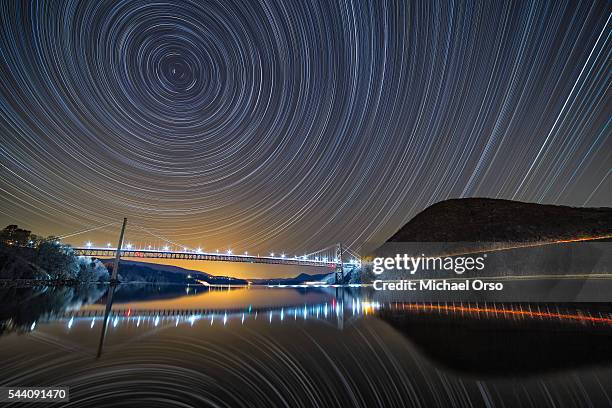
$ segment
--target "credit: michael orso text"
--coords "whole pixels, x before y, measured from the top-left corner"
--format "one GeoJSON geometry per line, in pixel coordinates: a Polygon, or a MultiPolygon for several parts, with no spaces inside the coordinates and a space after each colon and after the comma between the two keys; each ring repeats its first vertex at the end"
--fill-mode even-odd
{"type": "Polygon", "coordinates": [[[445,257],[413,256],[406,254],[397,254],[391,257],[374,257],[372,263],[372,271],[374,275],[378,276],[386,272],[385,277],[390,278],[390,273],[397,274],[398,280],[374,280],[373,284],[374,290],[409,291],[498,291],[503,290],[503,284],[499,282],[484,282],[476,277],[472,279],[459,279],[457,278],[467,272],[477,273],[484,270],[486,254],[478,256],[449,256],[445,257]],[[434,278],[424,279],[401,279],[406,275],[414,276],[424,272],[439,274],[451,273],[456,276],[449,279],[434,278]]]}

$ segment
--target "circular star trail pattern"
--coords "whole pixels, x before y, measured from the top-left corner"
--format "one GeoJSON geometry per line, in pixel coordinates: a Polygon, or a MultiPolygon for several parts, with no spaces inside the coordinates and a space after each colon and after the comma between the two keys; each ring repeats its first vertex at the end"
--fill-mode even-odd
{"type": "Polygon", "coordinates": [[[385,239],[425,206],[447,198],[482,196],[581,206],[611,205],[612,144],[610,133],[611,4],[607,1],[551,2],[233,1],[224,1],[0,2],[0,20],[0,216],[4,223],[16,222],[40,233],[59,234],[127,218],[179,242],[211,248],[312,250],[339,241],[349,245],[385,239]]]}

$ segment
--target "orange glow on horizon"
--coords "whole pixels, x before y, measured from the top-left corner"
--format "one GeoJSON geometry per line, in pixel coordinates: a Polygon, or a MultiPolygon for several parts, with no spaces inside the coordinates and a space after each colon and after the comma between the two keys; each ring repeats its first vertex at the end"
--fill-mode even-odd
{"type": "Polygon", "coordinates": [[[289,278],[294,277],[302,273],[313,274],[331,273],[327,268],[272,264],[241,263],[235,262],[210,261],[156,258],[130,258],[126,257],[121,259],[132,261],[155,264],[175,266],[189,270],[201,272],[216,276],[227,276],[242,279],[266,279],[289,278]]]}

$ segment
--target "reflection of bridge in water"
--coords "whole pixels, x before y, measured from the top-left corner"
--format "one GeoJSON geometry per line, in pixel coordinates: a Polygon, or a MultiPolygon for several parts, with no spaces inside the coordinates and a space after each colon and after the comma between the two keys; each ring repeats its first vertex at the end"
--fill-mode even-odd
{"type": "Polygon", "coordinates": [[[271,307],[246,307],[224,309],[212,308],[178,308],[168,309],[117,307],[113,308],[112,303],[115,288],[110,286],[105,309],[82,309],[66,312],[52,318],[67,321],[69,328],[85,320],[93,328],[97,321],[104,319],[104,325],[111,321],[113,326],[120,323],[140,325],[153,321],[157,325],[169,321],[174,322],[177,326],[182,323],[187,323],[191,325],[198,321],[220,322],[224,324],[238,320],[243,324],[249,320],[268,319],[270,323],[274,321],[282,322],[286,319],[317,320],[329,321],[334,320],[339,329],[343,329],[345,320],[370,314],[380,307],[380,303],[354,296],[348,291],[336,288],[334,297],[330,301],[316,304],[291,305],[271,307]]]}
{"type": "MultiPolygon", "coordinates": [[[[130,308],[126,309],[112,310],[113,299],[117,286],[111,283],[107,296],[104,313],[100,310],[77,312],[71,314],[68,323],[69,329],[73,326],[76,320],[89,319],[91,329],[95,326],[96,318],[102,320],[102,326],[98,348],[97,357],[101,356],[103,349],[105,337],[110,321],[115,328],[119,323],[119,319],[128,323],[135,322],[136,327],[139,327],[142,321],[149,322],[152,317],[154,326],[164,323],[171,318],[177,327],[181,322],[187,322],[192,326],[199,320],[209,320],[212,326],[215,321],[215,317],[220,318],[225,326],[230,319],[240,316],[241,324],[244,324],[247,317],[256,320],[261,313],[268,316],[270,324],[276,314],[281,322],[285,320],[285,316],[293,316],[296,321],[299,314],[302,319],[307,320],[309,316],[316,319],[334,317],[339,329],[344,329],[345,311],[345,290],[336,287],[335,297],[332,301],[322,304],[291,307],[272,308],[268,309],[262,308],[253,309],[252,307],[230,310],[226,309],[222,312],[214,309],[166,309],[156,310],[147,309],[134,311],[130,308]]],[[[363,309],[363,313],[368,313],[372,308],[379,305],[368,302],[363,302],[358,298],[352,298],[352,305],[353,315],[363,309]]]]}
{"type": "Polygon", "coordinates": [[[168,323],[193,325],[198,322],[204,322],[212,325],[217,323],[225,325],[235,322],[242,324],[258,320],[266,320],[270,323],[288,320],[308,320],[335,321],[338,327],[342,329],[346,320],[371,314],[379,308],[380,304],[376,302],[353,300],[350,305],[333,301],[328,303],[272,308],[247,308],[222,310],[212,309],[133,309],[129,308],[115,309],[106,316],[104,310],[89,310],[79,311],[58,316],[59,320],[66,321],[69,328],[84,322],[93,328],[97,322],[101,322],[103,318],[107,317],[110,325],[114,327],[121,324],[126,324],[137,327],[144,325],[150,326],[152,324],[156,326],[168,323]]]}

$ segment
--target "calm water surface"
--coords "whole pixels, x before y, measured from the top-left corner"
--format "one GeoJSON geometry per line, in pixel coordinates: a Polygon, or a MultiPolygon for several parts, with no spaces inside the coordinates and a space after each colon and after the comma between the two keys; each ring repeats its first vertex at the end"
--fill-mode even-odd
{"type": "Polygon", "coordinates": [[[368,288],[266,288],[208,289],[204,287],[122,285],[110,295],[108,287],[0,289],[0,383],[4,386],[70,386],[70,401],[62,406],[80,407],[109,406],[185,407],[320,406],[412,406],[589,407],[612,406],[612,317],[610,304],[546,304],[407,303],[380,299],[368,288]]]}

